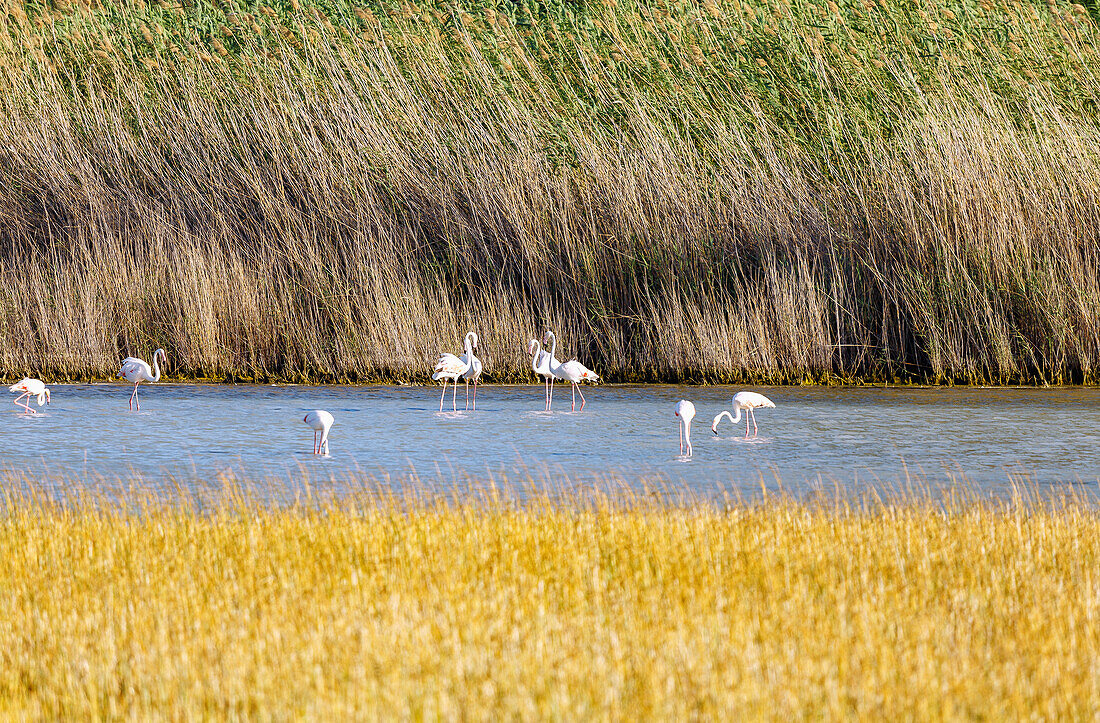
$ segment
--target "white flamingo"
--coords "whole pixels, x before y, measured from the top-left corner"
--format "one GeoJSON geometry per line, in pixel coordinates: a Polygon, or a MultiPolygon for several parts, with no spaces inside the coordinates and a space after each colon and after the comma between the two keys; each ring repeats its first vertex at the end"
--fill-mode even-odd
{"type": "Polygon", "coordinates": [[[23,407],[26,413],[37,413],[29,405],[30,398],[36,398],[37,402],[39,406],[50,403],[50,393],[43,382],[37,379],[25,377],[8,389],[12,392],[22,392],[21,396],[14,400],[14,405],[23,407]]]}
{"type": "Polygon", "coordinates": [[[695,406],[692,402],[685,400],[680,400],[676,406],[675,415],[680,418],[680,454],[684,456],[685,442],[686,444],[687,456],[692,456],[692,448],[690,440],[690,426],[693,419],[696,414],[695,406]]]}
{"type": "Polygon", "coordinates": [[[142,381],[158,382],[161,377],[161,371],[157,360],[158,354],[166,365],[165,351],[159,348],[154,353],[154,365],[151,371],[149,364],[139,358],[129,357],[123,360],[117,376],[123,377],[134,384],[134,389],[130,399],[130,409],[133,410],[136,402],[137,410],[140,411],[140,403],[137,398],[138,386],[142,381]]]}
{"type": "Polygon", "coordinates": [[[596,382],[599,378],[597,374],[587,368],[575,359],[560,364],[555,358],[556,346],[556,337],[552,332],[548,331],[545,337],[551,341],[550,360],[550,370],[555,378],[571,381],[573,391],[572,404],[572,411],[576,410],[575,400],[578,392],[582,400],[581,411],[585,405],[586,401],[579,387],[579,382],[588,381],[596,382]]]}
{"type": "Polygon", "coordinates": [[[467,345],[467,356],[462,357],[463,361],[468,361],[470,366],[468,370],[462,376],[466,386],[466,409],[470,410],[470,403],[469,384],[472,380],[474,385],[473,407],[476,411],[476,399],[478,379],[482,371],[483,367],[482,361],[475,356],[479,342],[478,335],[471,331],[467,333],[467,341],[472,337],[472,344],[467,345]]]}
{"type": "Polygon", "coordinates": [[[321,454],[323,449],[323,454],[328,455],[328,438],[330,429],[334,422],[334,418],[329,412],[322,410],[312,410],[304,416],[303,421],[314,430],[314,437],[313,454],[321,454]]]}
{"type": "Polygon", "coordinates": [[[550,363],[551,357],[549,353],[542,350],[541,343],[537,340],[532,339],[529,344],[528,349],[528,354],[532,356],[532,367],[535,373],[543,377],[544,381],[545,410],[550,410],[551,393],[550,386],[554,377],[550,369],[550,363]]]}
{"type": "Polygon", "coordinates": [[[712,423],[711,429],[717,436],[717,429],[720,421],[724,416],[729,418],[734,424],[740,421],[743,409],[749,413],[745,416],[746,425],[746,432],[745,437],[749,438],[749,420],[751,416],[754,436],[758,433],[754,413],[754,408],[774,408],[775,404],[769,399],[763,395],[755,392],[742,391],[737,393],[733,396],[732,403],[736,416],[732,415],[729,411],[725,411],[716,416],[712,423]]]}
{"type": "Polygon", "coordinates": [[[467,373],[471,365],[469,361],[473,355],[470,344],[470,332],[464,338],[465,354],[461,357],[448,353],[441,354],[434,369],[433,380],[443,380],[444,382],[439,411],[442,412],[447,380],[451,380],[454,384],[452,396],[452,404],[454,411],[457,411],[455,399],[458,379],[467,373]]]}

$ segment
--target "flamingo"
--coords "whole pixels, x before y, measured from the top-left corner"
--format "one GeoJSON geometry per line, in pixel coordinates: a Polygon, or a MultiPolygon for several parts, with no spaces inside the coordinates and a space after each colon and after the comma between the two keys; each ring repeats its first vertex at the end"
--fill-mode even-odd
{"type": "Polygon", "coordinates": [[[575,400],[578,392],[582,400],[582,411],[586,401],[578,386],[581,381],[589,381],[596,382],[599,378],[597,374],[587,368],[575,359],[560,364],[555,358],[556,346],[556,336],[548,330],[546,338],[553,342],[549,353],[550,359],[550,370],[555,378],[571,381],[573,393],[572,411],[576,410],[575,400]]]}
{"type": "Polygon", "coordinates": [[[310,426],[314,431],[314,439],[313,454],[319,454],[324,453],[327,457],[328,453],[328,437],[330,429],[334,422],[334,418],[329,412],[322,410],[312,410],[304,416],[303,422],[310,426]],[[318,434],[321,435],[318,441],[318,434]]]}
{"type": "Polygon", "coordinates": [[[545,390],[545,409],[549,412],[551,398],[550,385],[554,376],[550,370],[550,355],[541,349],[541,343],[537,340],[532,339],[529,344],[528,349],[528,354],[532,356],[532,367],[535,373],[543,377],[545,390]]]}
{"type": "Polygon", "coordinates": [[[161,377],[161,371],[157,360],[158,354],[166,365],[165,351],[159,347],[154,353],[153,371],[148,363],[139,358],[129,357],[123,360],[117,376],[123,377],[134,384],[134,389],[130,399],[130,409],[133,410],[136,402],[137,410],[140,411],[140,403],[137,399],[138,385],[143,381],[158,382],[161,377]]]}
{"type": "MultiPolygon", "coordinates": [[[[472,338],[472,345],[467,346],[470,367],[462,377],[466,384],[466,407],[468,411],[470,407],[469,384],[472,379],[474,386],[474,395],[473,406],[476,411],[476,397],[478,380],[483,368],[482,362],[474,355],[477,350],[479,342],[478,335],[471,331],[467,333],[467,339],[472,338]]],[[[462,357],[463,361],[467,361],[467,357],[462,357]]]]}
{"type": "Polygon", "coordinates": [[[22,392],[21,396],[14,400],[14,404],[23,407],[26,413],[36,413],[36,411],[29,407],[29,398],[37,397],[37,402],[39,406],[50,403],[50,393],[43,382],[37,379],[25,377],[8,389],[12,392],[22,392]]]}
{"type": "MultiPolygon", "coordinates": [[[[547,409],[549,411],[552,405],[553,392],[555,379],[552,370],[560,364],[560,362],[553,353],[544,351],[548,371],[550,372],[549,395],[547,409]]],[[[544,346],[548,339],[553,337],[552,332],[547,331],[542,343],[544,346]]]]}
{"type": "Polygon", "coordinates": [[[746,438],[749,438],[748,424],[751,416],[755,436],[758,432],[753,409],[758,408],[774,408],[775,404],[768,398],[758,393],[745,391],[740,391],[733,396],[732,403],[736,416],[732,415],[729,411],[725,411],[716,416],[712,423],[711,430],[717,435],[718,424],[723,417],[729,417],[733,423],[740,422],[742,410],[747,410],[748,414],[745,419],[746,423],[746,438]]]}
{"type": "Polygon", "coordinates": [[[461,357],[448,353],[441,354],[434,369],[433,380],[443,379],[444,382],[439,411],[442,412],[446,388],[448,379],[454,383],[452,398],[453,411],[457,411],[455,400],[457,381],[469,371],[471,364],[469,360],[474,356],[470,344],[471,331],[464,337],[465,354],[461,357]]]}
{"type": "Polygon", "coordinates": [[[692,402],[686,400],[682,400],[677,403],[675,411],[675,415],[680,418],[680,454],[684,455],[685,442],[686,442],[687,456],[692,456],[692,448],[690,440],[690,425],[696,413],[695,407],[692,402]]]}

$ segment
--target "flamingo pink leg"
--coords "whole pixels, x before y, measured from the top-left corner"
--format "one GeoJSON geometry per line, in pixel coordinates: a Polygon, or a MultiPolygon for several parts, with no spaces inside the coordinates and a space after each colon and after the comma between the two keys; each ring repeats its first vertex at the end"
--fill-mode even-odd
{"type": "Polygon", "coordinates": [[[15,400],[14,403],[17,406],[22,406],[26,413],[34,413],[34,410],[30,408],[27,403],[21,403],[21,399],[22,400],[30,397],[30,392],[26,392],[15,400]]]}
{"type": "Polygon", "coordinates": [[[453,411],[457,411],[456,401],[457,383],[456,379],[452,385],[452,401],[453,411]]]}
{"type": "Polygon", "coordinates": [[[466,401],[466,410],[469,411],[470,405],[470,396],[469,383],[468,379],[465,381],[466,401]]]}
{"type": "Polygon", "coordinates": [[[544,409],[549,412],[550,404],[549,379],[544,377],[544,409]]]}
{"type": "MultiPolygon", "coordinates": [[[[745,438],[747,439],[749,436],[749,415],[746,415],[745,419],[746,423],[746,431],[745,438]]],[[[751,415],[751,409],[750,411],[749,409],[750,413],[751,415]]]]}
{"type": "Polygon", "coordinates": [[[572,404],[571,411],[575,411],[576,407],[575,401],[576,397],[576,391],[577,387],[576,383],[572,383],[572,404]]]}
{"type": "Polygon", "coordinates": [[[584,408],[586,401],[583,395],[583,391],[580,389],[579,384],[574,383],[574,386],[581,398],[582,399],[581,410],[584,408]]]}
{"type": "Polygon", "coordinates": [[[445,397],[445,393],[447,385],[447,379],[448,378],[444,377],[444,383],[441,395],[441,399],[440,404],[439,411],[442,412],[445,397]]]}
{"type": "Polygon", "coordinates": [[[683,441],[683,425],[681,420],[679,425],[680,439],[680,454],[683,455],[684,448],[683,441]]]}
{"type": "Polygon", "coordinates": [[[132,412],[136,401],[137,403],[137,410],[140,411],[140,403],[137,399],[138,386],[140,383],[140,381],[135,383],[134,388],[132,395],[130,399],[130,409],[132,412]]]}
{"type": "Polygon", "coordinates": [[[553,389],[555,378],[551,375],[549,382],[549,394],[547,406],[547,411],[550,411],[552,407],[553,389]]]}
{"type": "Polygon", "coordinates": [[[758,430],[757,425],[755,421],[754,410],[750,408],[749,412],[752,419],[754,432],[754,436],[758,436],[758,430]]]}
{"type": "Polygon", "coordinates": [[[473,410],[476,411],[476,405],[477,387],[478,382],[476,378],[474,382],[473,401],[473,410]]]}

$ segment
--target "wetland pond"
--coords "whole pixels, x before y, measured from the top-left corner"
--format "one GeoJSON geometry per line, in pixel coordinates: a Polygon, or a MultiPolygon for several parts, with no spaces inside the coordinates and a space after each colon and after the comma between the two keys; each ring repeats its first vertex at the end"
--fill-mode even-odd
{"type": "Polygon", "coordinates": [[[715,437],[709,424],[741,387],[585,386],[585,410],[571,413],[569,386],[556,386],[554,411],[545,413],[542,386],[481,386],[476,413],[463,411],[463,391],[458,394],[459,412],[438,411],[440,388],[407,386],[257,386],[160,383],[140,386],[141,412],[127,410],[130,387],[123,384],[50,385],[53,403],[34,415],[23,415],[9,402],[0,469],[19,469],[46,485],[108,485],[128,479],[147,485],[210,487],[225,472],[250,481],[259,494],[282,499],[304,476],[339,490],[355,478],[377,478],[389,485],[445,492],[470,480],[575,484],[612,479],[638,486],[660,479],[708,496],[722,491],[749,496],[780,487],[796,494],[831,487],[898,489],[909,479],[932,487],[961,482],[996,495],[1010,491],[1014,481],[1041,487],[1074,485],[1094,494],[1100,481],[1100,389],[743,387],[769,395],[777,407],[758,411],[759,436],[745,440],[745,427],[724,421],[715,437]],[[328,458],[310,454],[313,434],[301,418],[316,407],[335,415],[328,458]],[[692,427],[693,457],[680,457],[674,403],[682,397],[694,401],[698,414],[692,427]]]}

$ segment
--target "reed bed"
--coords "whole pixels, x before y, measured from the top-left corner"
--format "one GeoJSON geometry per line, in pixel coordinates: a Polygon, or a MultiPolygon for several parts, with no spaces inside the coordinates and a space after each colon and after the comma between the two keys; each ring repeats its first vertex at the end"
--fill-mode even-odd
{"type": "Polygon", "coordinates": [[[0,374],[77,378],[110,376],[120,356],[166,347],[174,376],[235,380],[425,380],[433,358],[472,328],[480,333],[489,381],[523,378],[525,341],[549,327],[608,380],[821,381],[858,379],[1001,383],[1096,382],[1100,345],[1100,176],[1096,23],[1085,6],[1060,2],[893,3],[874,0],[595,0],[579,3],[474,0],[352,3],[345,0],[3,1],[0,15],[0,374]]]}
{"type": "Polygon", "coordinates": [[[213,502],[136,496],[106,501],[89,492],[53,502],[41,495],[9,492],[0,507],[0,708],[6,717],[63,718],[349,717],[501,719],[664,718],[911,718],[1074,719],[1090,717],[1098,703],[1100,517],[1082,500],[983,502],[965,494],[842,503],[771,498],[759,503],[712,503],[596,493],[518,498],[496,493],[428,500],[363,493],[333,501],[271,507],[232,490],[213,502]]]}

